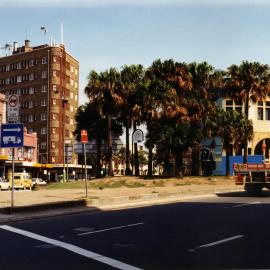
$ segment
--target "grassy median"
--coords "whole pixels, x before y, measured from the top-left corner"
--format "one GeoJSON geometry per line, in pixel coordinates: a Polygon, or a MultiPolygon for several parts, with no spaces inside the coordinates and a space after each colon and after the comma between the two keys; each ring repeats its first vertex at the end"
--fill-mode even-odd
{"type": "MultiPolygon", "coordinates": [[[[196,177],[174,178],[165,178],[147,179],[136,177],[130,177],[125,176],[121,177],[117,177],[109,178],[111,177],[100,179],[95,179],[88,182],[88,187],[94,189],[98,189],[102,190],[103,189],[120,188],[124,187],[129,188],[152,187],[182,186],[189,185],[215,185],[218,181],[218,183],[226,181],[229,181],[223,178],[225,177],[196,177]]],[[[51,183],[46,186],[38,188],[40,189],[46,189],[50,190],[63,189],[81,189],[85,188],[85,183],[84,180],[73,181],[62,183],[63,182],[51,183]]]]}

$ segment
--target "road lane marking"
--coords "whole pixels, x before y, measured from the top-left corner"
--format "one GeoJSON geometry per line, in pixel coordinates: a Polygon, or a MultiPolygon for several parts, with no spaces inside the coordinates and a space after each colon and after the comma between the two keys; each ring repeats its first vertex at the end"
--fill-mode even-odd
{"type": "Polygon", "coordinates": [[[6,225],[1,225],[0,228],[1,229],[22,235],[27,237],[47,243],[68,250],[72,252],[80,255],[94,260],[105,264],[121,270],[143,270],[140,268],[138,268],[119,261],[87,250],[74,245],[57,240],[50,238],[37,234],[10,226],[6,225]]]}
{"type": "Polygon", "coordinates": [[[257,204],[260,204],[262,202],[250,202],[252,203],[247,203],[235,205],[230,207],[224,207],[227,208],[236,208],[246,206],[257,204]]]}
{"type": "Polygon", "coordinates": [[[196,249],[204,248],[214,246],[230,241],[236,240],[237,239],[242,238],[245,236],[243,235],[238,235],[228,238],[217,241],[203,245],[196,247],[196,249]]]}
{"type": "Polygon", "coordinates": [[[77,234],[77,236],[81,236],[85,235],[98,233],[107,231],[116,230],[128,227],[132,227],[141,225],[145,224],[142,222],[138,222],[140,223],[137,223],[126,225],[114,227],[100,230],[88,232],[77,234]]]}

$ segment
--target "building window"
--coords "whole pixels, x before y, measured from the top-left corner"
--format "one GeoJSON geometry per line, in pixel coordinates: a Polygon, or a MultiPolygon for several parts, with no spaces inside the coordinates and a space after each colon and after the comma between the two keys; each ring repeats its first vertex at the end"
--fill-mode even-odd
{"type": "Polygon", "coordinates": [[[47,120],[47,117],[46,113],[42,113],[41,115],[41,119],[42,121],[47,120]]]}
{"type": "Polygon", "coordinates": [[[237,100],[239,101],[235,101],[235,110],[239,112],[242,112],[242,107],[243,103],[242,105],[242,100],[237,100]]]}
{"type": "Polygon", "coordinates": [[[71,117],[70,119],[70,124],[73,125],[74,123],[74,121],[71,117]]]}
{"type": "Polygon", "coordinates": [[[34,58],[33,60],[32,58],[29,62],[29,67],[30,67],[34,66],[35,62],[34,58]]]}
{"type": "Polygon", "coordinates": [[[47,64],[47,58],[46,57],[42,57],[42,64],[47,64]]]}
{"type": "Polygon", "coordinates": [[[18,62],[16,66],[17,66],[17,69],[21,69],[21,62],[18,62]]]}
{"type": "Polygon", "coordinates": [[[78,97],[76,93],[75,95],[75,101],[79,100],[78,99],[78,97]]]}
{"type": "Polygon", "coordinates": [[[41,106],[43,107],[47,106],[47,103],[45,99],[44,99],[42,100],[41,101],[41,106]]]}
{"type": "Polygon", "coordinates": [[[75,69],[75,75],[78,75],[78,69],[75,69]]]}
{"type": "Polygon", "coordinates": [[[57,104],[57,100],[56,99],[52,99],[52,104],[55,105],[57,104]]]}
{"type": "Polygon", "coordinates": [[[75,80],[75,88],[77,89],[78,88],[78,84],[75,80]]]}
{"type": "Polygon", "coordinates": [[[42,135],[46,135],[47,131],[46,133],[46,128],[41,128],[41,133],[42,135]]]}
{"type": "Polygon", "coordinates": [[[44,150],[45,148],[46,150],[46,144],[47,146],[46,142],[42,142],[40,146],[42,146],[40,148],[44,150]]]}
{"type": "Polygon", "coordinates": [[[231,111],[235,110],[239,112],[242,112],[243,105],[241,100],[236,101],[230,100],[226,100],[225,103],[225,107],[226,111],[231,111]]]}
{"type": "Polygon", "coordinates": [[[270,121],[270,102],[268,101],[266,101],[265,104],[265,120],[266,120],[270,121]]]}
{"type": "Polygon", "coordinates": [[[6,71],[9,71],[10,69],[10,65],[6,65],[6,71]]]}
{"type": "Polygon", "coordinates": [[[47,71],[42,71],[42,76],[43,80],[45,78],[47,78],[47,71]]]}
{"type": "Polygon", "coordinates": [[[51,157],[51,162],[54,163],[55,161],[56,160],[54,156],[51,157]]]}
{"type": "Polygon", "coordinates": [[[53,56],[53,62],[56,63],[57,61],[57,57],[55,56],[53,56]]]}
{"type": "Polygon", "coordinates": [[[70,83],[72,87],[74,84],[74,80],[72,79],[70,79],[70,83]]]}
{"type": "Polygon", "coordinates": [[[70,107],[70,111],[73,112],[74,108],[71,104],[70,107]]]}
{"type": "Polygon", "coordinates": [[[56,134],[56,128],[52,128],[52,134],[56,134]]]}
{"type": "Polygon", "coordinates": [[[70,97],[72,100],[74,96],[73,92],[70,92],[70,97]]]}
{"type": "Polygon", "coordinates": [[[28,108],[33,108],[33,101],[29,101],[28,106],[28,108]]]}
{"type": "Polygon", "coordinates": [[[47,85],[42,85],[41,90],[41,92],[47,92],[47,85]]]}
{"type": "Polygon", "coordinates": [[[53,70],[53,77],[57,77],[57,71],[55,70],[53,70]]]}
{"type": "Polygon", "coordinates": [[[10,78],[6,78],[5,82],[7,85],[10,84],[10,78]]]}
{"type": "Polygon", "coordinates": [[[57,91],[57,85],[54,84],[53,87],[53,91],[57,91]]]}
{"type": "Polygon", "coordinates": [[[34,80],[34,74],[32,73],[30,74],[29,75],[29,80],[34,80]]]}
{"type": "Polygon", "coordinates": [[[74,72],[74,68],[71,64],[70,68],[71,72],[74,72]]]}
{"type": "Polygon", "coordinates": [[[33,122],[34,118],[33,115],[30,114],[28,117],[28,122],[33,122]]]}
{"type": "Polygon", "coordinates": [[[28,134],[32,134],[33,133],[33,129],[31,128],[28,129],[28,134]]]}
{"type": "Polygon", "coordinates": [[[258,107],[258,120],[263,120],[263,107],[258,107]]]}
{"type": "Polygon", "coordinates": [[[56,147],[56,143],[54,142],[52,142],[51,145],[54,150],[56,147]]]}
{"type": "Polygon", "coordinates": [[[34,94],[34,87],[29,87],[29,94],[34,94]]]}

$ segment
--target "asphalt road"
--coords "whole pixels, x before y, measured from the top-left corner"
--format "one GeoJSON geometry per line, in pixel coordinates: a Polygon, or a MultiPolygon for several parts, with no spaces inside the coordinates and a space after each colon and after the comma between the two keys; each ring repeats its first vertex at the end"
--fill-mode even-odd
{"type": "Polygon", "coordinates": [[[252,268],[270,268],[270,192],[265,192],[261,197],[246,197],[244,192],[221,194],[215,198],[184,202],[179,203],[105,212],[84,213],[58,217],[11,223],[4,225],[0,225],[0,270],[27,269],[55,269],[59,270],[76,269],[123,269],[128,270],[151,269],[183,269],[206,268],[252,268]]]}

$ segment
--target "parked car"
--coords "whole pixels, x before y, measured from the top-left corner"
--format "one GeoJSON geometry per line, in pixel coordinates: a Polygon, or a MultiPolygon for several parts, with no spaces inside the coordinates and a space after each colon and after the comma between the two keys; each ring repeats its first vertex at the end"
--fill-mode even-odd
{"type": "MultiPolygon", "coordinates": [[[[27,188],[31,190],[33,186],[32,183],[32,178],[30,174],[25,172],[15,172],[14,175],[14,188],[17,189],[27,189],[27,188]]],[[[8,181],[11,186],[12,180],[12,175],[10,172],[8,175],[8,181]]]]}
{"type": "Polygon", "coordinates": [[[0,190],[10,190],[11,188],[10,182],[6,179],[1,178],[0,181],[0,190]]]}
{"type": "Polygon", "coordinates": [[[33,185],[45,185],[48,183],[40,178],[32,178],[32,181],[33,185]]]}

